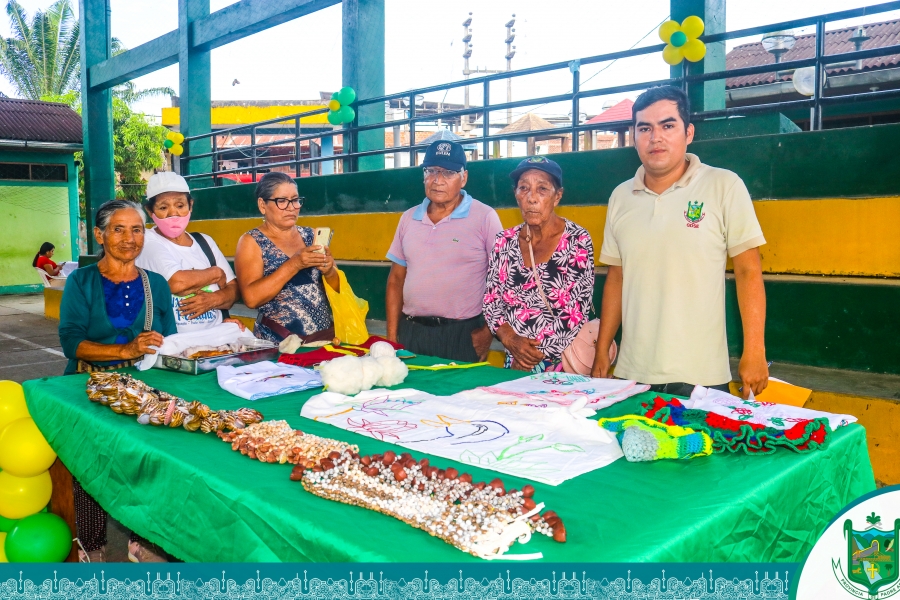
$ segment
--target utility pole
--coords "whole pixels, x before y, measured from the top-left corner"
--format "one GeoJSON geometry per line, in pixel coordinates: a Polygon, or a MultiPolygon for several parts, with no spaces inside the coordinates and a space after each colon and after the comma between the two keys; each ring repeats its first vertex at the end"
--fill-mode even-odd
{"type": "MultiPolygon", "coordinates": [[[[464,78],[467,81],[472,73],[481,73],[488,74],[505,72],[501,70],[479,69],[481,68],[470,69],[469,64],[469,60],[473,51],[473,46],[471,42],[472,36],[472,30],[470,26],[472,22],[472,13],[470,12],[468,18],[463,22],[464,34],[462,40],[465,44],[463,57],[465,60],[463,72],[464,78]]],[[[467,133],[474,128],[470,120],[470,115],[464,115],[461,121],[461,127],[464,133],[467,133]]],[[[464,87],[464,106],[467,110],[470,107],[469,86],[464,87]]]]}
{"type": "MultiPolygon", "coordinates": [[[[472,12],[468,12],[469,16],[463,23],[464,31],[464,35],[462,39],[464,43],[464,51],[463,58],[465,59],[463,72],[465,81],[469,79],[470,72],[469,67],[469,59],[473,52],[471,43],[472,33],[470,26],[472,22],[472,12]]],[[[461,129],[466,134],[471,128],[469,120],[469,115],[463,115],[461,122],[461,129]]],[[[464,106],[467,110],[470,104],[469,89],[468,84],[464,89],[464,106]]]]}
{"type": "MultiPolygon", "coordinates": [[[[513,27],[515,23],[515,14],[512,14],[512,19],[506,23],[507,34],[505,41],[507,47],[507,51],[505,56],[506,60],[506,71],[510,72],[512,69],[511,61],[515,54],[515,46],[511,46],[515,38],[515,30],[513,27]]],[[[507,78],[507,103],[511,103],[512,99],[511,78],[507,78]]],[[[507,157],[512,156],[512,141],[507,139],[507,157]]],[[[511,108],[507,108],[507,125],[511,124],[512,111],[511,108]]]]}

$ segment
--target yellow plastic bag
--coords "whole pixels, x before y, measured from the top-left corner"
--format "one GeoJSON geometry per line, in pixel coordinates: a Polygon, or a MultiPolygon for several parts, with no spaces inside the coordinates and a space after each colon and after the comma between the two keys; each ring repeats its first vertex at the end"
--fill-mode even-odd
{"type": "Polygon", "coordinates": [[[343,271],[338,270],[340,285],[340,292],[336,292],[325,280],[325,290],[332,309],[336,337],[342,341],[351,344],[360,344],[366,341],[369,337],[365,321],[369,306],[367,301],[356,297],[343,271]]]}

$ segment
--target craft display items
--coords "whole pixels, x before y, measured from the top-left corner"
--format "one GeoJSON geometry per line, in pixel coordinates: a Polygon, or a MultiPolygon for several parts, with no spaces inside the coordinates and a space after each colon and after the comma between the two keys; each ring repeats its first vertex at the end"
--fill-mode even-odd
{"type": "Polygon", "coordinates": [[[312,468],[333,452],[358,452],[357,446],[334,440],[311,435],[295,429],[283,420],[257,422],[239,430],[228,432],[221,431],[217,434],[223,441],[231,443],[232,449],[261,462],[299,465],[302,468],[312,468]]]}
{"type": "Polygon", "coordinates": [[[664,459],[690,459],[710,455],[712,451],[712,439],[705,433],[682,427],[666,425],[639,415],[628,415],[617,418],[602,418],[598,420],[598,425],[609,431],[616,433],[626,460],[630,462],[640,462],[664,459]]]}
{"type": "Polygon", "coordinates": [[[544,505],[535,502],[533,485],[525,485],[521,491],[506,489],[499,477],[488,484],[482,482],[474,483],[471,476],[454,468],[440,469],[430,465],[428,459],[416,460],[408,453],[397,455],[392,451],[364,457],[350,451],[334,451],[310,470],[296,465],[291,475],[291,480],[300,481],[306,491],[324,498],[372,510],[392,516],[414,527],[424,530],[465,552],[484,559],[527,560],[541,558],[543,554],[505,555],[515,542],[528,543],[533,531],[549,536],[558,542],[566,542],[566,528],[554,511],[540,512],[544,505]]]}
{"type": "Polygon", "coordinates": [[[330,392],[314,395],[302,405],[301,416],[404,447],[412,451],[422,452],[471,465],[553,485],[606,466],[624,456],[613,434],[599,427],[591,420],[572,417],[564,407],[537,408],[524,404],[511,406],[472,401],[464,398],[435,396],[413,389],[374,389],[351,396],[330,392]]]}
{"type": "Polygon", "coordinates": [[[330,391],[347,395],[354,395],[377,386],[382,387],[390,387],[402,383],[407,377],[409,369],[396,355],[394,348],[386,342],[376,342],[371,346],[369,355],[361,357],[347,355],[328,361],[318,367],[325,388],[330,391]]]}
{"type": "Polygon", "coordinates": [[[742,451],[748,454],[771,454],[781,447],[788,448],[799,453],[812,451],[825,448],[831,433],[828,420],[824,418],[808,419],[797,419],[794,425],[785,429],[769,427],[745,421],[741,421],[707,411],[687,408],[676,398],[668,401],[658,396],[654,401],[641,404],[644,416],[667,425],[676,425],[705,433],[712,438],[713,452],[737,452],[742,451]]]}
{"type": "Polygon", "coordinates": [[[138,416],[138,422],[145,425],[181,427],[189,431],[199,431],[206,433],[217,431],[240,429],[248,425],[262,421],[263,415],[257,411],[249,408],[243,408],[233,411],[226,410],[216,411],[198,401],[188,401],[154,388],[128,375],[114,372],[92,373],[87,383],[87,395],[90,400],[109,407],[116,413],[138,416]]]}

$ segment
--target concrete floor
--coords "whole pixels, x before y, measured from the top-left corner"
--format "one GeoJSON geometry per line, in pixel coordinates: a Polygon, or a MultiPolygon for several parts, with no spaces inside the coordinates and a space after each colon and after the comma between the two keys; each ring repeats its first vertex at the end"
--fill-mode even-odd
{"type": "Polygon", "coordinates": [[[30,295],[0,296],[0,379],[21,382],[31,379],[62,374],[67,363],[59,345],[58,331],[58,322],[44,318],[44,299],[42,293],[30,295]]]}

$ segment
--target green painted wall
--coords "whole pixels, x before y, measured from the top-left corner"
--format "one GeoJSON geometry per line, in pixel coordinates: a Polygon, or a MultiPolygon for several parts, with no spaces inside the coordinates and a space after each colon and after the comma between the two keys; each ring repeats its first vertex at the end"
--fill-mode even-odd
{"type": "Polygon", "coordinates": [[[35,291],[42,287],[39,276],[30,265],[42,242],[49,241],[56,246],[54,261],[59,262],[77,259],[77,224],[78,210],[77,177],[72,153],[16,152],[0,151],[0,162],[40,163],[66,164],[69,182],[45,182],[0,180],[0,226],[4,232],[0,239],[0,293],[21,293],[35,291]]]}
{"type": "MultiPolygon", "coordinates": [[[[704,162],[734,171],[743,178],[754,199],[785,199],[877,196],[900,194],[900,154],[893,150],[900,132],[900,124],[701,141],[689,146],[704,162]]],[[[422,201],[423,191],[421,169],[415,168],[364,172],[303,178],[298,181],[299,192],[307,198],[303,214],[323,214],[365,212],[399,212],[422,201]]],[[[553,155],[563,169],[565,189],[563,204],[588,205],[606,204],[613,189],[620,183],[634,176],[639,160],[633,147],[553,155]]],[[[257,215],[253,185],[247,184],[195,190],[194,218],[203,219],[247,217],[257,215]]],[[[473,162],[470,166],[467,190],[476,198],[494,207],[514,207],[515,203],[508,176],[520,159],[498,159],[473,162]]]]}

